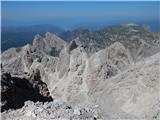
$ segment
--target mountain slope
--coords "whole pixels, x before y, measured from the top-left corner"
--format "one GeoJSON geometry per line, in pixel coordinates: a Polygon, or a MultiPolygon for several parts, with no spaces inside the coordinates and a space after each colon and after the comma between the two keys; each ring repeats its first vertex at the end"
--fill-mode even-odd
{"type": "Polygon", "coordinates": [[[105,83],[101,84],[97,87],[103,88],[102,90],[93,95],[94,101],[94,103],[99,104],[101,109],[103,109],[104,113],[105,116],[110,118],[111,119],[121,118],[136,119],[142,119],[149,120],[153,119],[158,120],[160,117],[160,102],[159,93],[160,83],[159,85],[160,79],[160,53],[159,53],[144,60],[130,66],[128,69],[114,77],[108,79],[105,83]]]}
{"type": "MultiPolygon", "coordinates": [[[[93,73],[88,73],[91,70],[96,70],[98,69],[88,68],[89,70],[85,69],[83,73],[79,71],[81,67],[81,64],[76,71],[74,67],[70,72],[64,71],[63,77],[56,80],[56,74],[61,75],[54,72],[49,72],[46,67],[44,73],[49,77],[49,81],[45,81],[48,85],[50,91],[54,89],[51,93],[54,98],[62,100],[67,102],[73,106],[84,106],[88,105],[93,106],[98,106],[98,109],[101,109],[100,114],[104,120],[109,119],[107,120],[114,119],[133,119],[158,120],[160,117],[160,104],[159,93],[160,83],[159,85],[160,79],[160,70],[159,72],[160,66],[160,52],[154,55],[136,63],[131,65],[124,71],[111,77],[107,78],[102,78],[103,75],[97,76],[93,80],[93,73]],[[85,77],[89,75],[92,79],[85,77]],[[101,82],[98,80],[102,80],[101,82]],[[82,73],[82,77],[81,74],[82,73]]],[[[26,107],[22,108],[24,115],[15,115],[14,111],[10,111],[6,114],[7,113],[2,113],[2,117],[15,117],[21,116],[21,118],[25,119],[25,115],[28,111],[26,107]]],[[[37,68],[41,70],[41,63],[37,64],[33,63],[32,69],[37,67],[33,65],[38,65],[37,68]]],[[[45,116],[46,118],[48,115],[48,118],[54,114],[60,114],[55,111],[50,114],[46,113],[45,116]]],[[[34,109],[40,109],[39,106],[34,105],[34,109]]],[[[62,65],[64,70],[67,63],[62,65]]],[[[62,115],[62,119],[67,118],[67,115],[66,117],[62,115]]],[[[79,49],[75,49],[72,54],[77,51],[79,49]]],[[[29,117],[34,117],[32,114],[29,114],[29,117]]],[[[39,117],[39,113],[35,117],[39,117]]],[[[29,104],[28,109],[31,109],[29,104]]],[[[68,66],[73,67],[71,64],[68,66]]],[[[49,108],[45,109],[49,111],[49,108]]],[[[75,58],[75,56],[71,59],[75,58]]],[[[76,55],[78,54],[73,54],[76,55]]]]}

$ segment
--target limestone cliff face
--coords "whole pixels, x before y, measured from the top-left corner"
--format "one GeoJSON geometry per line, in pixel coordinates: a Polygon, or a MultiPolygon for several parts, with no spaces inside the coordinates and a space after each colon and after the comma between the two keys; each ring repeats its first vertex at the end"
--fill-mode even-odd
{"type": "Polygon", "coordinates": [[[27,46],[17,48],[13,48],[6,50],[8,51],[3,52],[3,54],[1,56],[3,69],[6,71],[16,75],[16,74],[21,75],[23,75],[25,71],[26,72],[27,72],[31,64],[32,64],[33,58],[30,58],[31,54],[30,55],[31,51],[31,47],[33,46],[29,45],[25,45],[27,46]]]}
{"type": "Polygon", "coordinates": [[[143,119],[141,118],[148,120],[153,119],[158,120],[160,117],[159,113],[160,107],[159,97],[160,77],[160,55],[159,53],[144,60],[130,66],[128,69],[121,73],[111,78],[107,79],[104,83],[97,86],[98,87],[103,88],[105,88],[95,94],[93,94],[94,102],[95,103],[100,105],[104,112],[104,116],[111,118],[120,118],[137,119],[143,119]]]}
{"type": "Polygon", "coordinates": [[[42,50],[43,52],[45,45],[43,39],[40,35],[37,34],[34,39],[33,42],[33,48],[36,50],[42,50]]]}
{"type": "Polygon", "coordinates": [[[65,44],[66,44],[65,41],[60,38],[54,34],[48,32],[45,34],[45,38],[43,38],[39,35],[36,35],[33,41],[33,48],[36,52],[37,51],[39,50],[44,52],[48,54],[49,55],[54,56],[58,56],[61,50],[61,48],[62,50],[65,44]]]}

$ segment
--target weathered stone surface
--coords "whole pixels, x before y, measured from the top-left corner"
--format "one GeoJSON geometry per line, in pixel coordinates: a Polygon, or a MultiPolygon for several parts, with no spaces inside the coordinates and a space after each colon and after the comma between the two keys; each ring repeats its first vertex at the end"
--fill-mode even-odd
{"type": "Polygon", "coordinates": [[[71,120],[69,119],[78,120],[82,119],[89,120],[100,119],[102,118],[99,112],[100,112],[100,109],[96,107],[97,108],[95,108],[91,106],[78,107],[76,108],[70,106],[63,102],[58,101],[48,102],[47,102],[43,104],[42,102],[38,102],[34,103],[30,101],[26,101],[24,107],[15,111],[7,111],[2,114],[2,119],[19,120],[39,120],[46,120],[51,119],[55,120],[60,119],[71,120]]]}
{"type": "Polygon", "coordinates": [[[37,34],[34,39],[33,42],[33,48],[36,50],[44,50],[45,45],[43,39],[40,35],[37,34]]]}

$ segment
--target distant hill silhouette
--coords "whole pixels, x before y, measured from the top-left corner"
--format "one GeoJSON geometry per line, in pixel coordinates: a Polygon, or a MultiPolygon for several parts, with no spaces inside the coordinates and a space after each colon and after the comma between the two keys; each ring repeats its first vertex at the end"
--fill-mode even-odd
{"type": "Polygon", "coordinates": [[[54,32],[52,33],[58,34],[62,32],[64,30],[56,26],[48,24],[42,24],[40,25],[23,26],[16,27],[12,27],[2,26],[1,41],[2,45],[1,50],[3,51],[9,48],[13,47],[17,47],[22,46],[28,43],[31,43],[33,39],[35,34],[39,34],[42,35],[47,32],[49,31],[50,32],[54,32]]]}

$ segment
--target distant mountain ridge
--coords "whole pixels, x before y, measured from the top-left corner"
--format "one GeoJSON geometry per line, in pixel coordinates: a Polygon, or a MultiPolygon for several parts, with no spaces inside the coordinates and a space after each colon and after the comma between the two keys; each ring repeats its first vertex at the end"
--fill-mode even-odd
{"type": "MultiPolygon", "coordinates": [[[[88,27],[79,27],[75,29],[68,30],[64,30],[64,29],[54,25],[50,24],[40,24],[38,25],[22,26],[16,27],[2,26],[1,40],[2,44],[1,50],[3,51],[8,49],[9,48],[15,47],[19,47],[24,45],[28,43],[31,44],[35,34],[39,34],[42,36],[47,32],[51,32],[55,34],[66,41],[68,41],[68,42],[80,36],[83,37],[83,36],[88,38],[88,36],[96,38],[97,32],[98,34],[108,29],[113,28],[113,24],[112,26],[108,26],[106,27],[104,26],[98,29],[92,29],[88,27]]],[[[116,25],[114,26],[118,26],[120,25],[116,25]]]]}
{"type": "MultiPolygon", "coordinates": [[[[159,41],[157,44],[157,41],[153,41],[155,36],[158,36],[158,33],[156,34],[150,31],[150,29],[146,26],[134,24],[124,24],[120,25],[116,25],[108,27],[95,31],[91,31],[87,29],[78,29],[71,31],[67,31],[60,34],[60,37],[66,41],[75,40],[73,39],[80,41],[81,44],[86,47],[86,48],[89,53],[92,51],[93,53],[105,48],[107,46],[109,46],[115,42],[119,42],[123,44],[126,47],[131,50],[131,49],[138,50],[138,45],[139,46],[141,46],[139,49],[139,50],[143,53],[140,54],[145,54],[140,49],[142,49],[141,47],[144,47],[147,51],[147,46],[150,47],[150,45],[157,46],[159,46],[160,45],[159,41]]],[[[134,54],[133,54],[133,56],[137,56],[134,54]]],[[[133,51],[131,52],[134,53],[133,51]]]]}
{"type": "Polygon", "coordinates": [[[38,34],[43,35],[47,32],[52,32],[56,34],[58,34],[64,31],[63,29],[53,25],[47,24],[43,24],[39,25],[24,26],[16,27],[8,27],[2,26],[2,31],[1,36],[2,48],[1,46],[2,51],[9,49],[7,48],[15,47],[19,47],[29,43],[30,44],[31,44],[35,34],[38,34]]]}

